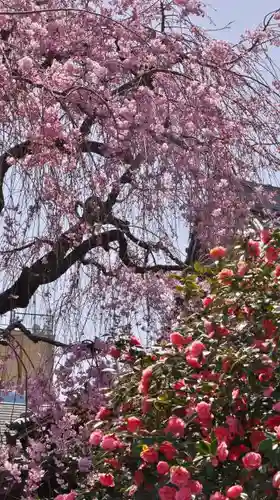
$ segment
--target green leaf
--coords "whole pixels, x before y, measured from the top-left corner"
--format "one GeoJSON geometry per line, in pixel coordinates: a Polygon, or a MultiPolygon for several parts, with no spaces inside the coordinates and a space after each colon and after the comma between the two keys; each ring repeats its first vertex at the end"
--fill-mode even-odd
{"type": "Polygon", "coordinates": [[[268,452],[271,452],[273,447],[273,440],[271,439],[267,439],[263,441],[262,441],[259,446],[259,451],[265,454],[268,452]]]}
{"type": "Polygon", "coordinates": [[[205,455],[210,455],[211,453],[211,447],[210,443],[208,443],[204,441],[199,441],[201,442],[197,443],[197,450],[200,454],[205,455]]]}
{"type": "Polygon", "coordinates": [[[210,450],[212,455],[216,455],[218,443],[217,439],[215,439],[217,438],[213,439],[210,446],[210,450]]]}

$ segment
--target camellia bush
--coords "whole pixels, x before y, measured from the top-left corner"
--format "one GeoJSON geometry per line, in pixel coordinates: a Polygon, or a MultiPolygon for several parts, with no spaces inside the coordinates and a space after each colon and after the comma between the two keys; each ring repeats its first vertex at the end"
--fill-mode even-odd
{"type": "Polygon", "coordinates": [[[280,497],[280,365],[279,360],[280,302],[280,230],[273,231],[263,230],[259,239],[243,241],[230,251],[218,246],[209,252],[214,264],[206,268],[196,263],[194,272],[186,272],[185,277],[179,277],[178,289],[193,312],[181,319],[169,338],[160,342],[149,351],[144,350],[136,339],[121,338],[111,347],[110,354],[116,365],[116,381],[106,396],[105,406],[101,408],[91,425],[89,441],[92,465],[85,481],[77,490],[57,496],[57,500],[126,498],[172,500],[190,500],[195,498],[215,500],[238,499],[267,499],[280,497]]]}

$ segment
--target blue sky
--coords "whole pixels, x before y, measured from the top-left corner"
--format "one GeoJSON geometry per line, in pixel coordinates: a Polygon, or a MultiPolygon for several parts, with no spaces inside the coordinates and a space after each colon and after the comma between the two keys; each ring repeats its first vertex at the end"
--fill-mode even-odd
{"type": "Polygon", "coordinates": [[[233,22],[231,28],[220,32],[217,37],[226,39],[232,41],[237,41],[239,35],[247,29],[252,29],[261,22],[267,13],[276,9],[280,8],[280,0],[210,0],[209,5],[208,12],[219,28],[224,27],[228,22],[233,22]]]}

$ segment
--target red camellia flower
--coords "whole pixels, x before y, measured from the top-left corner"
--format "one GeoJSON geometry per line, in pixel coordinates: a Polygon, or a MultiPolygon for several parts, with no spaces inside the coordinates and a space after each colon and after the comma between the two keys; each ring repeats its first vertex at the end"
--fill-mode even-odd
{"type": "Polygon", "coordinates": [[[173,444],[168,441],[164,441],[160,446],[159,449],[160,453],[162,453],[168,461],[169,460],[173,460],[177,453],[177,449],[175,448],[173,444]]]}
{"type": "Polygon", "coordinates": [[[148,463],[153,463],[158,462],[158,452],[152,447],[147,447],[147,449],[144,449],[141,453],[140,455],[142,459],[143,460],[148,463]]]}
{"type": "Polygon", "coordinates": [[[108,487],[113,487],[115,486],[114,477],[111,473],[102,473],[104,474],[99,474],[99,481],[103,486],[108,487]]]}
{"type": "Polygon", "coordinates": [[[119,358],[121,354],[121,350],[119,349],[115,346],[111,346],[108,353],[110,355],[114,358],[117,359],[119,358]]]}
{"type": "Polygon", "coordinates": [[[98,420],[106,420],[111,414],[112,413],[110,409],[103,407],[101,407],[96,415],[95,419],[98,420]]]}
{"type": "Polygon", "coordinates": [[[140,419],[132,416],[127,419],[127,427],[128,431],[133,433],[137,431],[141,426],[142,423],[140,419]]]}
{"type": "Polygon", "coordinates": [[[231,447],[231,448],[229,452],[228,459],[234,461],[235,461],[239,460],[240,456],[245,453],[249,451],[249,448],[246,446],[242,444],[241,444],[231,447]]]}
{"type": "Polygon", "coordinates": [[[234,499],[239,498],[239,497],[243,491],[243,487],[240,485],[234,485],[229,488],[228,487],[227,493],[227,497],[230,498],[234,499]]]}
{"type": "Polygon", "coordinates": [[[259,430],[253,430],[251,433],[250,437],[250,441],[254,450],[257,450],[259,446],[260,443],[264,440],[265,440],[265,435],[263,431],[259,430]]]}
{"type": "Polygon", "coordinates": [[[134,474],[134,481],[137,486],[140,486],[144,481],[144,475],[142,471],[143,470],[138,469],[134,474]]]}
{"type": "Polygon", "coordinates": [[[104,463],[108,463],[112,467],[115,469],[120,469],[121,467],[121,465],[119,461],[115,458],[109,458],[111,459],[106,459],[105,458],[104,463]]]}
{"type": "Polygon", "coordinates": [[[275,473],[273,477],[272,482],[274,488],[280,489],[280,471],[279,471],[275,473]]]}
{"type": "Polygon", "coordinates": [[[263,319],[262,324],[264,330],[267,336],[270,338],[273,336],[277,329],[277,328],[271,319],[263,319]]]}
{"type": "Polygon", "coordinates": [[[169,467],[168,463],[164,461],[160,461],[159,463],[158,461],[157,467],[157,471],[160,475],[164,475],[169,471],[169,467]]]}
{"type": "Polygon", "coordinates": [[[181,466],[175,466],[171,468],[170,475],[170,479],[171,483],[179,487],[183,487],[186,486],[190,478],[190,474],[188,470],[185,467],[181,466]]]}
{"type": "Polygon", "coordinates": [[[184,346],[186,342],[185,337],[178,332],[174,332],[170,334],[170,342],[174,345],[178,347],[184,346]]]}
{"type": "Polygon", "coordinates": [[[265,424],[268,430],[269,430],[273,431],[276,426],[280,426],[280,415],[270,416],[266,421],[265,424]]]}
{"type": "Polygon", "coordinates": [[[224,258],[227,252],[226,248],[221,246],[219,246],[212,248],[210,251],[210,256],[214,259],[219,259],[224,258]]]}
{"type": "Polygon", "coordinates": [[[224,326],[222,325],[216,327],[216,331],[219,336],[224,337],[228,336],[230,334],[230,330],[224,326]]]}
{"type": "Polygon", "coordinates": [[[208,296],[204,298],[202,302],[203,302],[203,306],[206,308],[210,306],[213,303],[214,299],[212,296],[208,296]]]}
{"type": "Polygon", "coordinates": [[[218,274],[217,277],[219,282],[222,284],[228,285],[231,284],[232,280],[232,278],[234,274],[232,270],[227,268],[223,268],[218,274]]]}
{"type": "Polygon", "coordinates": [[[254,452],[250,452],[246,454],[242,459],[243,464],[246,469],[251,470],[257,469],[261,466],[262,460],[261,455],[258,453],[254,452]]]}

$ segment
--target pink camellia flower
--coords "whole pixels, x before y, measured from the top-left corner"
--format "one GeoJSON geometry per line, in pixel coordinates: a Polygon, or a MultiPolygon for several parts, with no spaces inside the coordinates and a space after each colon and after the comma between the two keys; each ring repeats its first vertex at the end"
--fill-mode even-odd
{"type": "Polygon", "coordinates": [[[245,262],[241,261],[240,261],[237,266],[237,272],[238,276],[243,277],[246,273],[248,271],[249,267],[245,262]]]}
{"type": "Polygon", "coordinates": [[[220,462],[224,462],[227,458],[229,454],[229,451],[226,443],[224,442],[223,442],[219,444],[217,450],[217,456],[220,462]]]}
{"type": "Polygon", "coordinates": [[[218,274],[217,277],[218,280],[221,284],[230,285],[232,281],[232,278],[234,274],[232,270],[227,268],[223,268],[218,274]]]}
{"type": "Polygon", "coordinates": [[[215,328],[213,323],[207,320],[204,320],[204,327],[208,335],[212,335],[215,331],[215,328]]]}
{"type": "Polygon", "coordinates": [[[243,491],[243,487],[240,485],[233,485],[227,489],[227,497],[230,498],[234,499],[239,498],[241,494],[243,491]]]}
{"type": "Polygon", "coordinates": [[[163,486],[165,487],[160,488],[158,492],[160,500],[175,500],[176,493],[176,489],[172,487],[168,486],[163,486]]]}
{"type": "Polygon", "coordinates": [[[183,420],[180,418],[175,416],[171,416],[168,421],[165,431],[168,435],[168,433],[175,435],[173,436],[183,437],[184,435],[185,424],[183,420]]]}
{"type": "Polygon", "coordinates": [[[98,446],[101,442],[103,438],[103,432],[100,430],[96,430],[91,433],[89,440],[89,444],[93,445],[94,446],[98,446]]]}
{"type": "Polygon", "coordinates": [[[280,402],[277,402],[277,403],[273,405],[273,410],[279,412],[280,412],[280,402]]]}
{"type": "Polygon", "coordinates": [[[192,356],[187,353],[186,357],[186,361],[189,366],[193,368],[198,369],[202,367],[202,366],[201,362],[197,359],[197,357],[192,356]]]}
{"type": "Polygon", "coordinates": [[[260,233],[261,241],[265,244],[266,244],[270,241],[271,237],[271,233],[269,229],[265,228],[264,229],[260,231],[260,233]]]}
{"type": "Polygon", "coordinates": [[[96,415],[95,419],[98,420],[106,420],[111,414],[112,413],[110,409],[103,407],[101,407],[96,415]]]}
{"type": "Polygon", "coordinates": [[[279,439],[280,441],[280,426],[276,426],[274,429],[276,433],[277,439],[279,439]]]}
{"type": "Polygon", "coordinates": [[[141,344],[138,338],[137,340],[137,337],[133,336],[131,336],[129,341],[130,343],[130,345],[135,346],[141,347],[141,344]]]}
{"type": "Polygon", "coordinates": [[[262,460],[261,455],[258,453],[254,452],[250,452],[246,454],[242,459],[243,464],[246,469],[251,470],[257,469],[261,466],[262,460]]]}
{"type": "Polygon", "coordinates": [[[190,480],[188,483],[188,487],[190,490],[192,494],[197,495],[201,493],[203,489],[203,486],[199,481],[195,480],[190,480]]]}
{"type": "Polygon", "coordinates": [[[250,240],[248,242],[248,249],[249,255],[253,256],[254,257],[259,257],[261,252],[260,245],[258,241],[250,240]]]}
{"type": "Polygon", "coordinates": [[[101,448],[105,450],[111,451],[115,450],[120,447],[120,440],[115,437],[111,435],[105,435],[102,440],[101,443],[101,448]]]}
{"type": "Polygon", "coordinates": [[[159,449],[160,453],[162,453],[168,461],[169,460],[173,460],[177,453],[177,449],[175,448],[173,444],[168,441],[164,441],[160,446],[159,449]]]}
{"type": "Polygon", "coordinates": [[[141,404],[141,408],[143,415],[145,415],[149,412],[151,408],[151,404],[149,400],[145,397],[143,399],[142,397],[141,404]]]}
{"type": "Polygon", "coordinates": [[[275,473],[273,477],[272,482],[274,488],[280,489],[280,471],[279,471],[275,473]]]}
{"type": "Polygon", "coordinates": [[[219,492],[215,492],[215,493],[211,495],[209,500],[226,500],[226,498],[223,494],[219,492]]]}
{"type": "Polygon", "coordinates": [[[266,397],[270,397],[274,391],[274,388],[271,386],[267,387],[265,390],[264,388],[263,395],[266,397]]]}
{"type": "Polygon", "coordinates": [[[225,247],[219,246],[215,247],[210,250],[210,256],[214,259],[220,259],[224,257],[225,257],[226,253],[227,252],[225,247]]]}
{"type": "Polygon", "coordinates": [[[212,296],[208,296],[204,298],[202,302],[203,302],[203,306],[206,308],[210,306],[213,303],[214,299],[212,296]]]}
{"type": "Polygon", "coordinates": [[[158,452],[152,447],[148,447],[148,448],[143,450],[140,455],[142,459],[143,460],[148,463],[154,463],[158,462],[158,452]]]}
{"type": "Polygon", "coordinates": [[[140,394],[147,395],[148,393],[152,375],[152,367],[147,367],[147,368],[143,370],[141,380],[139,385],[138,390],[140,394]]]}
{"type": "Polygon", "coordinates": [[[182,488],[178,491],[177,492],[175,496],[175,500],[190,500],[192,499],[192,495],[191,490],[187,487],[183,487],[185,488],[182,488]]]}
{"type": "Polygon", "coordinates": [[[173,388],[173,389],[177,390],[177,391],[181,389],[186,388],[186,385],[184,380],[182,379],[180,379],[175,382],[174,381],[173,388]]]}
{"type": "Polygon", "coordinates": [[[185,338],[185,337],[178,332],[174,332],[170,334],[170,341],[172,344],[178,346],[176,347],[180,347],[182,346],[186,343],[185,338]]]}
{"type": "Polygon", "coordinates": [[[164,461],[160,461],[159,463],[158,461],[157,467],[157,471],[160,475],[164,475],[169,471],[169,467],[168,463],[164,461]]]}
{"type": "Polygon", "coordinates": [[[276,278],[280,276],[280,265],[276,265],[275,268],[274,274],[276,278]]]}
{"type": "Polygon", "coordinates": [[[186,486],[190,478],[190,474],[188,470],[185,467],[181,466],[175,466],[171,468],[170,475],[170,479],[171,483],[179,487],[183,487],[186,486]]]}
{"type": "Polygon", "coordinates": [[[137,431],[141,426],[142,423],[140,419],[132,416],[127,419],[127,427],[128,431],[133,433],[137,431]]]}
{"type": "Polygon", "coordinates": [[[54,500],[75,500],[77,496],[77,493],[73,491],[69,492],[71,493],[61,494],[59,495],[54,498],[54,500]]]}
{"type": "Polygon", "coordinates": [[[270,264],[274,263],[278,258],[279,254],[279,250],[277,248],[270,246],[272,247],[268,247],[265,252],[265,258],[267,263],[270,264]]]}
{"type": "Polygon", "coordinates": [[[103,486],[108,487],[113,487],[115,486],[114,477],[111,473],[101,473],[103,474],[99,474],[99,481],[103,486]]]}
{"type": "Polygon", "coordinates": [[[211,404],[203,401],[199,403],[198,403],[195,408],[199,418],[202,420],[208,420],[211,416],[211,404]]]}
{"type": "Polygon", "coordinates": [[[204,349],[205,351],[205,346],[202,342],[198,341],[195,341],[191,343],[188,349],[191,355],[192,356],[197,357],[201,355],[203,351],[204,349]]]}

